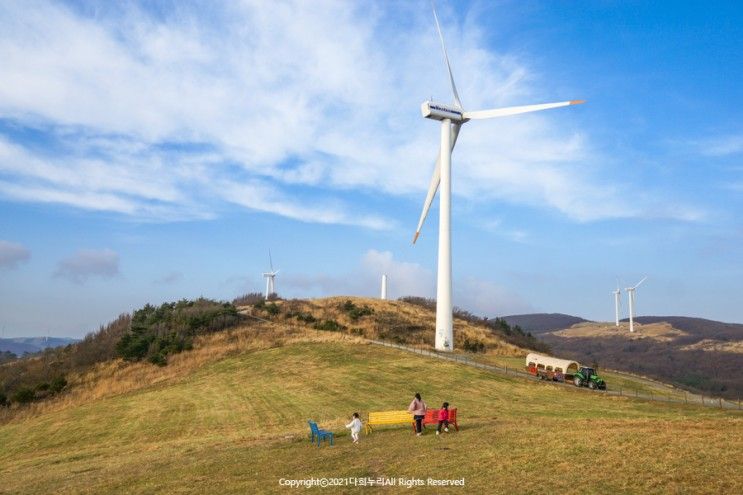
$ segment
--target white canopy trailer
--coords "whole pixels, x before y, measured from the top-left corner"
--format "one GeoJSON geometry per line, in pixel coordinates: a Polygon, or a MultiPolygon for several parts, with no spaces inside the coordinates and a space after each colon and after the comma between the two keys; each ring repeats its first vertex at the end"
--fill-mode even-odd
{"type": "Polygon", "coordinates": [[[578,362],[570,360],[557,358],[534,353],[529,353],[526,358],[526,366],[532,374],[536,374],[539,371],[554,372],[558,372],[568,377],[577,372],[580,366],[578,362]]]}

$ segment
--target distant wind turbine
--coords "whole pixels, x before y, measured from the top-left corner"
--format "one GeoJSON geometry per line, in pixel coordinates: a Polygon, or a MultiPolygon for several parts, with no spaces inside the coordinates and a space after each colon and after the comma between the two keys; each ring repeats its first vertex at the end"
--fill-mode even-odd
{"type": "Polygon", "coordinates": [[[583,103],[581,100],[474,111],[464,111],[463,107],[456,88],[443,37],[434,5],[432,5],[434,18],[441,44],[451,86],[454,101],[452,105],[446,105],[427,100],[422,104],[421,109],[423,117],[441,121],[441,130],[439,152],[419,222],[413,240],[413,244],[419,238],[420,232],[438,188],[441,187],[439,219],[436,326],[435,346],[437,350],[453,351],[452,279],[451,252],[451,153],[455,145],[462,125],[470,120],[485,119],[508,116],[583,103]]]}
{"type": "Polygon", "coordinates": [[[274,271],[272,263],[272,259],[270,249],[269,251],[270,271],[263,273],[264,278],[266,278],[266,290],[265,299],[268,300],[269,296],[275,293],[275,277],[279,270],[274,271]]]}
{"type": "Polygon", "coordinates": [[[633,287],[629,288],[625,288],[625,290],[628,294],[629,306],[629,311],[630,333],[634,332],[634,325],[633,323],[635,307],[635,292],[638,287],[647,279],[647,275],[639,282],[633,287]]]}
{"type": "Polygon", "coordinates": [[[619,280],[617,280],[617,287],[615,291],[613,291],[615,303],[615,324],[618,328],[620,325],[619,319],[620,314],[621,302],[621,291],[619,287],[619,280]]]}

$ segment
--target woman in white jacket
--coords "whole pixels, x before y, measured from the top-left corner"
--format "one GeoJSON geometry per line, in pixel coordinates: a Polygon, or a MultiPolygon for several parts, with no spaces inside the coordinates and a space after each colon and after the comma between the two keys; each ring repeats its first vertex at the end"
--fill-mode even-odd
{"type": "Polygon", "coordinates": [[[354,443],[358,443],[359,435],[361,430],[362,424],[359,418],[359,414],[354,411],[352,421],[345,426],[351,430],[351,435],[354,443]]]}

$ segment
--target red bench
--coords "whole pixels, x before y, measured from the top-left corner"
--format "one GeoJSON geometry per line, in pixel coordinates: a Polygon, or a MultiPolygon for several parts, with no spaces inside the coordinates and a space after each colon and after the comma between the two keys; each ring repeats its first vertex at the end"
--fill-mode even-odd
{"type": "MultiPolygon", "coordinates": [[[[422,421],[422,426],[424,427],[427,425],[438,425],[439,417],[439,409],[427,409],[424,419],[422,421]]],[[[448,409],[449,413],[448,421],[450,426],[453,425],[457,432],[458,431],[457,416],[457,408],[448,409]]],[[[412,424],[413,431],[415,432],[415,421],[413,421],[412,424]]]]}

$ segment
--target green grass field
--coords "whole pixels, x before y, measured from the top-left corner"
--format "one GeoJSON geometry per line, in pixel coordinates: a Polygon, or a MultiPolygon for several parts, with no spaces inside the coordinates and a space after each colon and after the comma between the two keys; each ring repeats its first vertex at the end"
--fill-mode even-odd
{"type": "MultiPolygon", "coordinates": [[[[465,479],[465,487],[435,490],[463,493],[741,493],[740,457],[743,450],[743,415],[714,409],[616,398],[504,376],[391,349],[340,341],[327,343],[299,343],[233,355],[202,366],[194,372],[130,392],[6,422],[0,426],[0,493],[281,493],[295,491],[279,485],[281,479],[368,477],[465,479]],[[413,436],[409,427],[382,427],[353,446],[343,426],[354,412],[405,408],[417,390],[432,408],[446,400],[459,409],[460,432],[437,436],[431,431],[421,437],[413,436]],[[310,445],[306,420],[311,418],[337,433],[335,447],[310,445]]],[[[309,490],[322,493],[347,493],[350,487],[309,490]]],[[[382,488],[356,488],[357,492],[377,492],[382,488]]]]}

